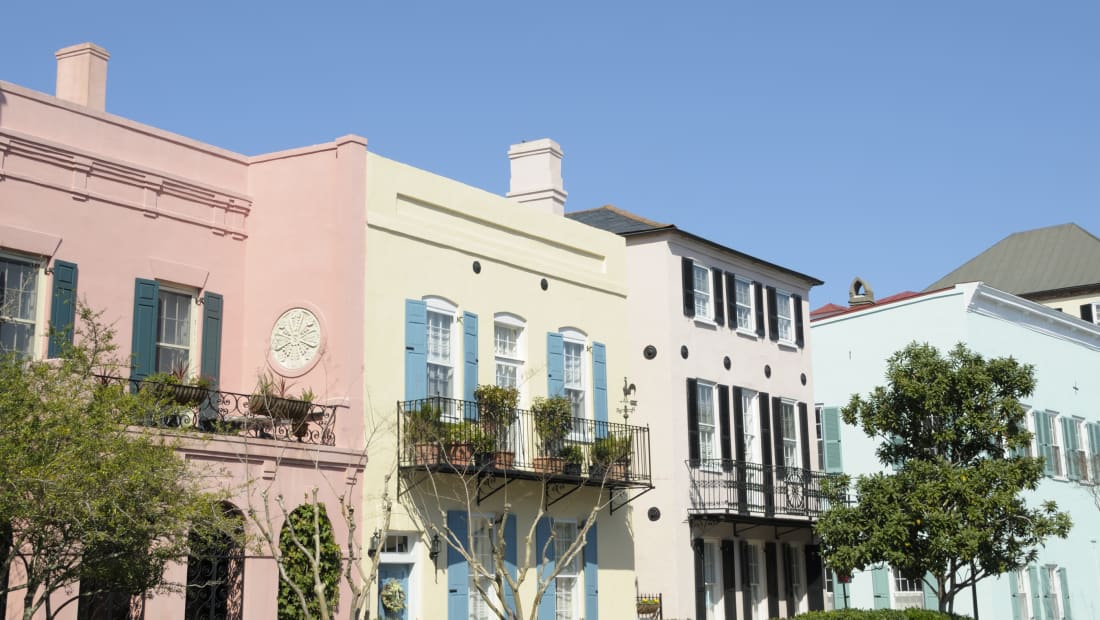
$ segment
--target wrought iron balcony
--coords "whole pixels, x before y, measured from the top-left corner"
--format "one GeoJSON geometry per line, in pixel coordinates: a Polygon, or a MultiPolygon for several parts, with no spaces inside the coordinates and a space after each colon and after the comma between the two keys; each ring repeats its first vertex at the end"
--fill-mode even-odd
{"type": "Polygon", "coordinates": [[[144,381],[133,381],[119,377],[99,376],[100,384],[142,393],[149,405],[140,424],[151,427],[182,429],[206,433],[230,435],[321,445],[335,445],[334,427],[336,406],[322,405],[304,401],[258,394],[244,394],[187,385],[176,385],[144,381]]]}
{"type": "Polygon", "coordinates": [[[398,433],[400,448],[400,468],[408,470],[417,469],[453,473],[471,473],[518,478],[541,479],[551,478],[555,481],[614,487],[651,487],[649,428],[573,417],[568,434],[562,439],[548,440],[538,434],[534,413],[516,408],[514,421],[509,424],[498,424],[480,418],[477,402],[436,397],[398,402],[398,433]]]}
{"type": "Polygon", "coordinates": [[[823,492],[823,483],[832,475],[821,471],[790,467],[765,466],[758,463],[721,459],[691,460],[686,461],[690,477],[690,512],[699,515],[737,515],[771,517],[814,518],[819,516],[832,505],[823,492]]]}

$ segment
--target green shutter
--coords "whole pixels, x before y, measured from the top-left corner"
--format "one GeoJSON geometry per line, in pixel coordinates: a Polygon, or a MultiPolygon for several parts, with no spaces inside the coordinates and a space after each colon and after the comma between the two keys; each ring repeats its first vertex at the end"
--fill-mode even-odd
{"type": "Polygon", "coordinates": [[[1066,568],[1059,568],[1057,572],[1059,577],[1062,602],[1062,611],[1064,620],[1072,620],[1068,582],[1066,568]]]}
{"type": "Polygon", "coordinates": [[[1040,589],[1039,570],[1034,565],[1027,568],[1029,580],[1029,589],[1031,597],[1031,603],[1032,617],[1036,620],[1042,620],[1042,597],[1040,589]]]}
{"type": "Polygon", "coordinates": [[[833,609],[842,609],[846,608],[846,598],[844,594],[849,584],[840,582],[839,574],[834,571],[831,571],[832,575],[833,589],[833,609]]]}
{"type": "Polygon", "coordinates": [[[825,471],[829,473],[839,473],[843,472],[841,441],[841,423],[839,407],[824,407],[822,411],[822,426],[824,453],[824,461],[825,471]]]}
{"type": "Polygon", "coordinates": [[[872,580],[874,604],[874,609],[888,609],[891,607],[890,602],[890,583],[889,585],[890,574],[889,567],[882,565],[872,569],[872,580]]]}
{"type": "Polygon", "coordinates": [[[1009,572],[1009,577],[1010,597],[1012,612],[1012,620],[1023,620],[1023,603],[1020,596],[1019,580],[1017,575],[1017,571],[1014,570],[1009,572]]]}
{"type": "Polygon", "coordinates": [[[1035,424],[1035,428],[1036,442],[1038,455],[1044,459],[1044,471],[1045,475],[1054,476],[1056,472],[1053,454],[1052,438],[1050,436],[1049,414],[1043,411],[1033,410],[1033,417],[1035,424]]]}
{"type": "Polygon", "coordinates": [[[131,379],[138,382],[154,372],[156,365],[156,343],[157,313],[159,294],[159,286],[156,281],[137,278],[135,284],[135,298],[133,316],[132,345],[132,358],[131,379]]]}
{"type": "Polygon", "coordinates": [[[1100,423],[1092,422],[1086,425],[1088,435],[1089,449],[1089,458],[1092,468],[1092,479],[1095,481],[1100,475],[1100,423]]]}
{"type": "Polygon", "coordinates": [[[206,292],[203,297],[202,344],[200,374],[213,380],[213,388],[217,389],[220,383],[220,367],[223,311],[223,298],[221,294],[206,292]]]}
{"type": "Polygon", "coordinates": [[[924,598],[924,609],[929,610],[939,610],[939,602],[936,581],[934,576],[930,572],[925,574],[922,580],[922,587],[924,598]]]}
{"type": "Polygon", "coordinates": [[[60,357],[63,352],[63,343],[71,346],[73,341],[73,333],[75,322],[75,312],[78,268],[76,264],[58,260],[53,263],[53,277],[50,313],[50,327],[47,357],[54,358],[60,357]]]}

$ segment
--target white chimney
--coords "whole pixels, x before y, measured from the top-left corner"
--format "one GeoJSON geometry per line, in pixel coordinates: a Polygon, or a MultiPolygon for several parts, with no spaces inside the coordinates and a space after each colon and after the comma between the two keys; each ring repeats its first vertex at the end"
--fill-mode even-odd
{"type": "Polygon", "coordinates": [[[553,140],[545,138],[538,140],[512,145],[507,153],[511,163],[510,189],[506,196],[517,201],[560,216],[564,214],[564,206],[567,195],[564,189],[561,170],[562,152],[561,147],[553,140]]]}
{"type": "Polygon", "coordinates": [[[110,55],[106,50],[92,43],[83,43],[58,50],[55,54],[57,66],[56,96],[61,99],[100,111],[105,111],[107,64],[110,55]]]}

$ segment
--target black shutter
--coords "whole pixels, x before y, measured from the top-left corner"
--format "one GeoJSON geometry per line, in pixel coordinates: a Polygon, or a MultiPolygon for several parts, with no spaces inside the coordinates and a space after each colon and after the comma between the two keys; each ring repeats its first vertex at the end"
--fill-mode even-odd
{"type": "Polygon", "coordinates": [[[1094,323],[1093,305],[1091,304],[1082,304],[1080,307],[1080,315],[1081,319],[1090,323],[1094,323]]]}
{"type": "Polygon", "coordinates": [[[733,431],[735,439],[735,445],[734,458],[738,461],[746,461],[745,431],[743,423],[743,390],[739,387],[734,387],[733,392],[733,431]]]}
{"type": "Polygon", "coordinates": [[[768,618],[776,618],[779,616],[779,605],[778,576],[776,552],[776,544],[768,541],[765,545],[765,560],[767,584],[766,590],[768,598],[768,618]]]}
{"type": "Polygon", "coordinates": [[[697,388],[697,380],[689,378],[686,382],[687,386],[687,413],[689,448],[689,459],[693,462],[693,466],[698,466],[698,462],[700,457],[699,442],[698,415],[697,388]]]}
{"type": "Polygon", "coordinates": [[[732,458],[731,451],[731,445],[729,395],[729,390],[728,386],[722,385],[718,385],[717,392],[719,404],[718,410],[719,414],[720,437],[721,441],[721,457],[723,460],[723,468],[728,471],[729,462],[732,458]]]}
{"type": "Polygon", "coordinates": [[[785,475],[784,469],[785,463],[784,459],[783,442],[784,436],[782,422],[782,399],[779,397],[772,397],[772,408],[773,430],[772,437],[774,444],[774,456],[775,468],[777,479],[785,475]]]}
{"type": "Polygon", "coordinates": [[[714,320],[718,326],[724,326],[725,322],[724,318],[725,300],[722,271],[716,268],[712,268],[713,290],[713,296],[714,320]]]}
{"type": "Polygon", "coordinates": [[[706,618],[706,596],[704,578],[704,555],[702,546],[704,541],[696,537],[692,542],[694,561],[695,593],[695,606],[697,618],[706,618]]]}
{"type": "MultiPolygon", "coordinates": [[[[819,611],[825,609],[824,594],[823,568],[819,545],[805,545],[805,563],[808,603],[809,611],[819,611]]],[[[839,587],[839,584],[834,584],[834,587],[839,587]]]]}
{"type": "Polygon", "coordinates": [[[778,328],[777,299],[776,288],[769,286],[766,289],[767,293],[768,315],[768,327],[770,340],[774,341],[778,341],[779,337],[778,328]]]}
{"type": "Polygon", "coordinates": [[[792,295],[794,309],[792,309],[794,317],[796,344],[800,348],[804,346],[804,334],[803,311],[802,297],[799,295],[792,295]]]}
{"type": "Polygon", "coordinates": [[[810,437],[808,433],[808,409],[806,403],[798,402],[799,428],[801,439],[801,446],[802,466],[807,472],[811,469],[810,446],[810,437]]]}
{"type": "Polygon", "coordinates": [[[725,286],[727,310],[728,326],[732,329],[736,329],[738,325],[737,321],[736,302],[736,282],[734,274],[728,272],[724,274],[725,280],[725,286]]]}
{"type": "Polygon", "coordinates": [[[723,573],[723,597],[725,616],[728,620],[733,620],[737,619],[736,608],[735,559],[734,546],[734,540],[723,540],[721,543],[722,563],[723,573]]]}
{"type": "Polygon", "coordinates": [[[763,469],[762,476],[765,514],[771,517],[774,513],[774,490],[772,464],[771,439],[770,401],[768,393],[758,393],[758,403],[760,422],[760,443],[763,469]]]}
{"type": "Polygon", "coordinates": [[[682,276],[683,298],[683,311],[685,316],[691,318],[695,317],[694,288],[693,278],[694,270],[694,264],[691,258],[682,257],[682,276]]]}
{"type": "Polygon", "coordinates": [[[765,337],[765,323],[764,318],[765,314],[763,294],[763,284],[754,281],[752,285],[754,293],[756,334],[761,338],[765,337]]]}
{"type": "Polygon", "coordinates": [[[747,619],[752,617],[752,609],[753,603],[752,599],[751,582],[749,574],[750,567],[749,556],[749,544],[743,540],[740,543],[741,583],[743,618],[747,619]]]}

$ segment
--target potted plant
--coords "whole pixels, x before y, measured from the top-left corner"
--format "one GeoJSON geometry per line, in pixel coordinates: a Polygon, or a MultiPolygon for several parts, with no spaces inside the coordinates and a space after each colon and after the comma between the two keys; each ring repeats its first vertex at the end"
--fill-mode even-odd
{"type": "Polygon", "coordinates": [[[213,386],[213,380],[209,377],[198,375],[189,378],[188,367],[181,364],[173,367],[171,371],[155,373],[146,377],[144,383],[158,399],[170,400],[178,404],[189,407],[196,407],[209,396],[209,391],[213,386]]]}
{"type": "Polygon", "coordinates": [[[265,415],[276,421],[289,421],[295,435],[300,439],[307,433],[306,422],[315,394],[307,387],[295,398],[289,393],[294,384],[288,384],[284,377],[276,377],[269,371],[258,376],[256,387],[249,399],[249,410],[254,415],[265,415]]]}
{"type": "Polygon", "coordinates": [[[510,447],[508,439],[510,428],[518,417],[517,408],[520,394],[516,388],[491,385],[479,385],[475,390],[479,419],[486,438],[494,445],[490,446],[488,459],[494,467],[510,468],[514,465],[515,452],[510,447]]]}
{"type": "Polygon", "coordinates": [[[470,465],[478,451],[487,452],[484,434],[476,423],[469,421],[445,424],[443,430],[444,446],[447,462],[452,466],[458,468],[464,468],[470,465]]]}
{"type": "Polygon", "coordinates": [[[567,475],[581,476],[581,466],[584,459],[583,453],[579,446],[573,445],[566,445],[559,452],[559,457],[563,459],[562,472],[567,475]]]}
{"type": "Polygon", "coordinates": [[[572,403],[566,396],[537,397],[533,400],[531,409],[536,431],[539,436],[542,455],[533,458],[535,469],[541,473],[555,473],[561,471],[564,460],[560,455],[564,440],[572,430],[573,421],[572,414],[572,403]]]}
{"type": "Polygon", "coordinates": [[[655,597],[643,597],[636,600],[636,611],[638,615],[644,617],[656,615],[661,610],[661,600],[655,597]]]}
{"type": "Polygon", "coordinates": [[[406,446],[411,448],[413,464],[419,465],[439,464],[440,457],[442,425],[440,420],[441,410],[428,402],[422,402],[419,410],[413,410],[406,412],[404,433],[406,446]]]}
{"type": "Polygon", "coordinates": [[[632,451],[632,437],[628,435],[622,435],[610,434],[593,442],[592,449],[592,462],[590,466],[590,476],[597,478],[625,479],[630,462],[632,451]]]}

